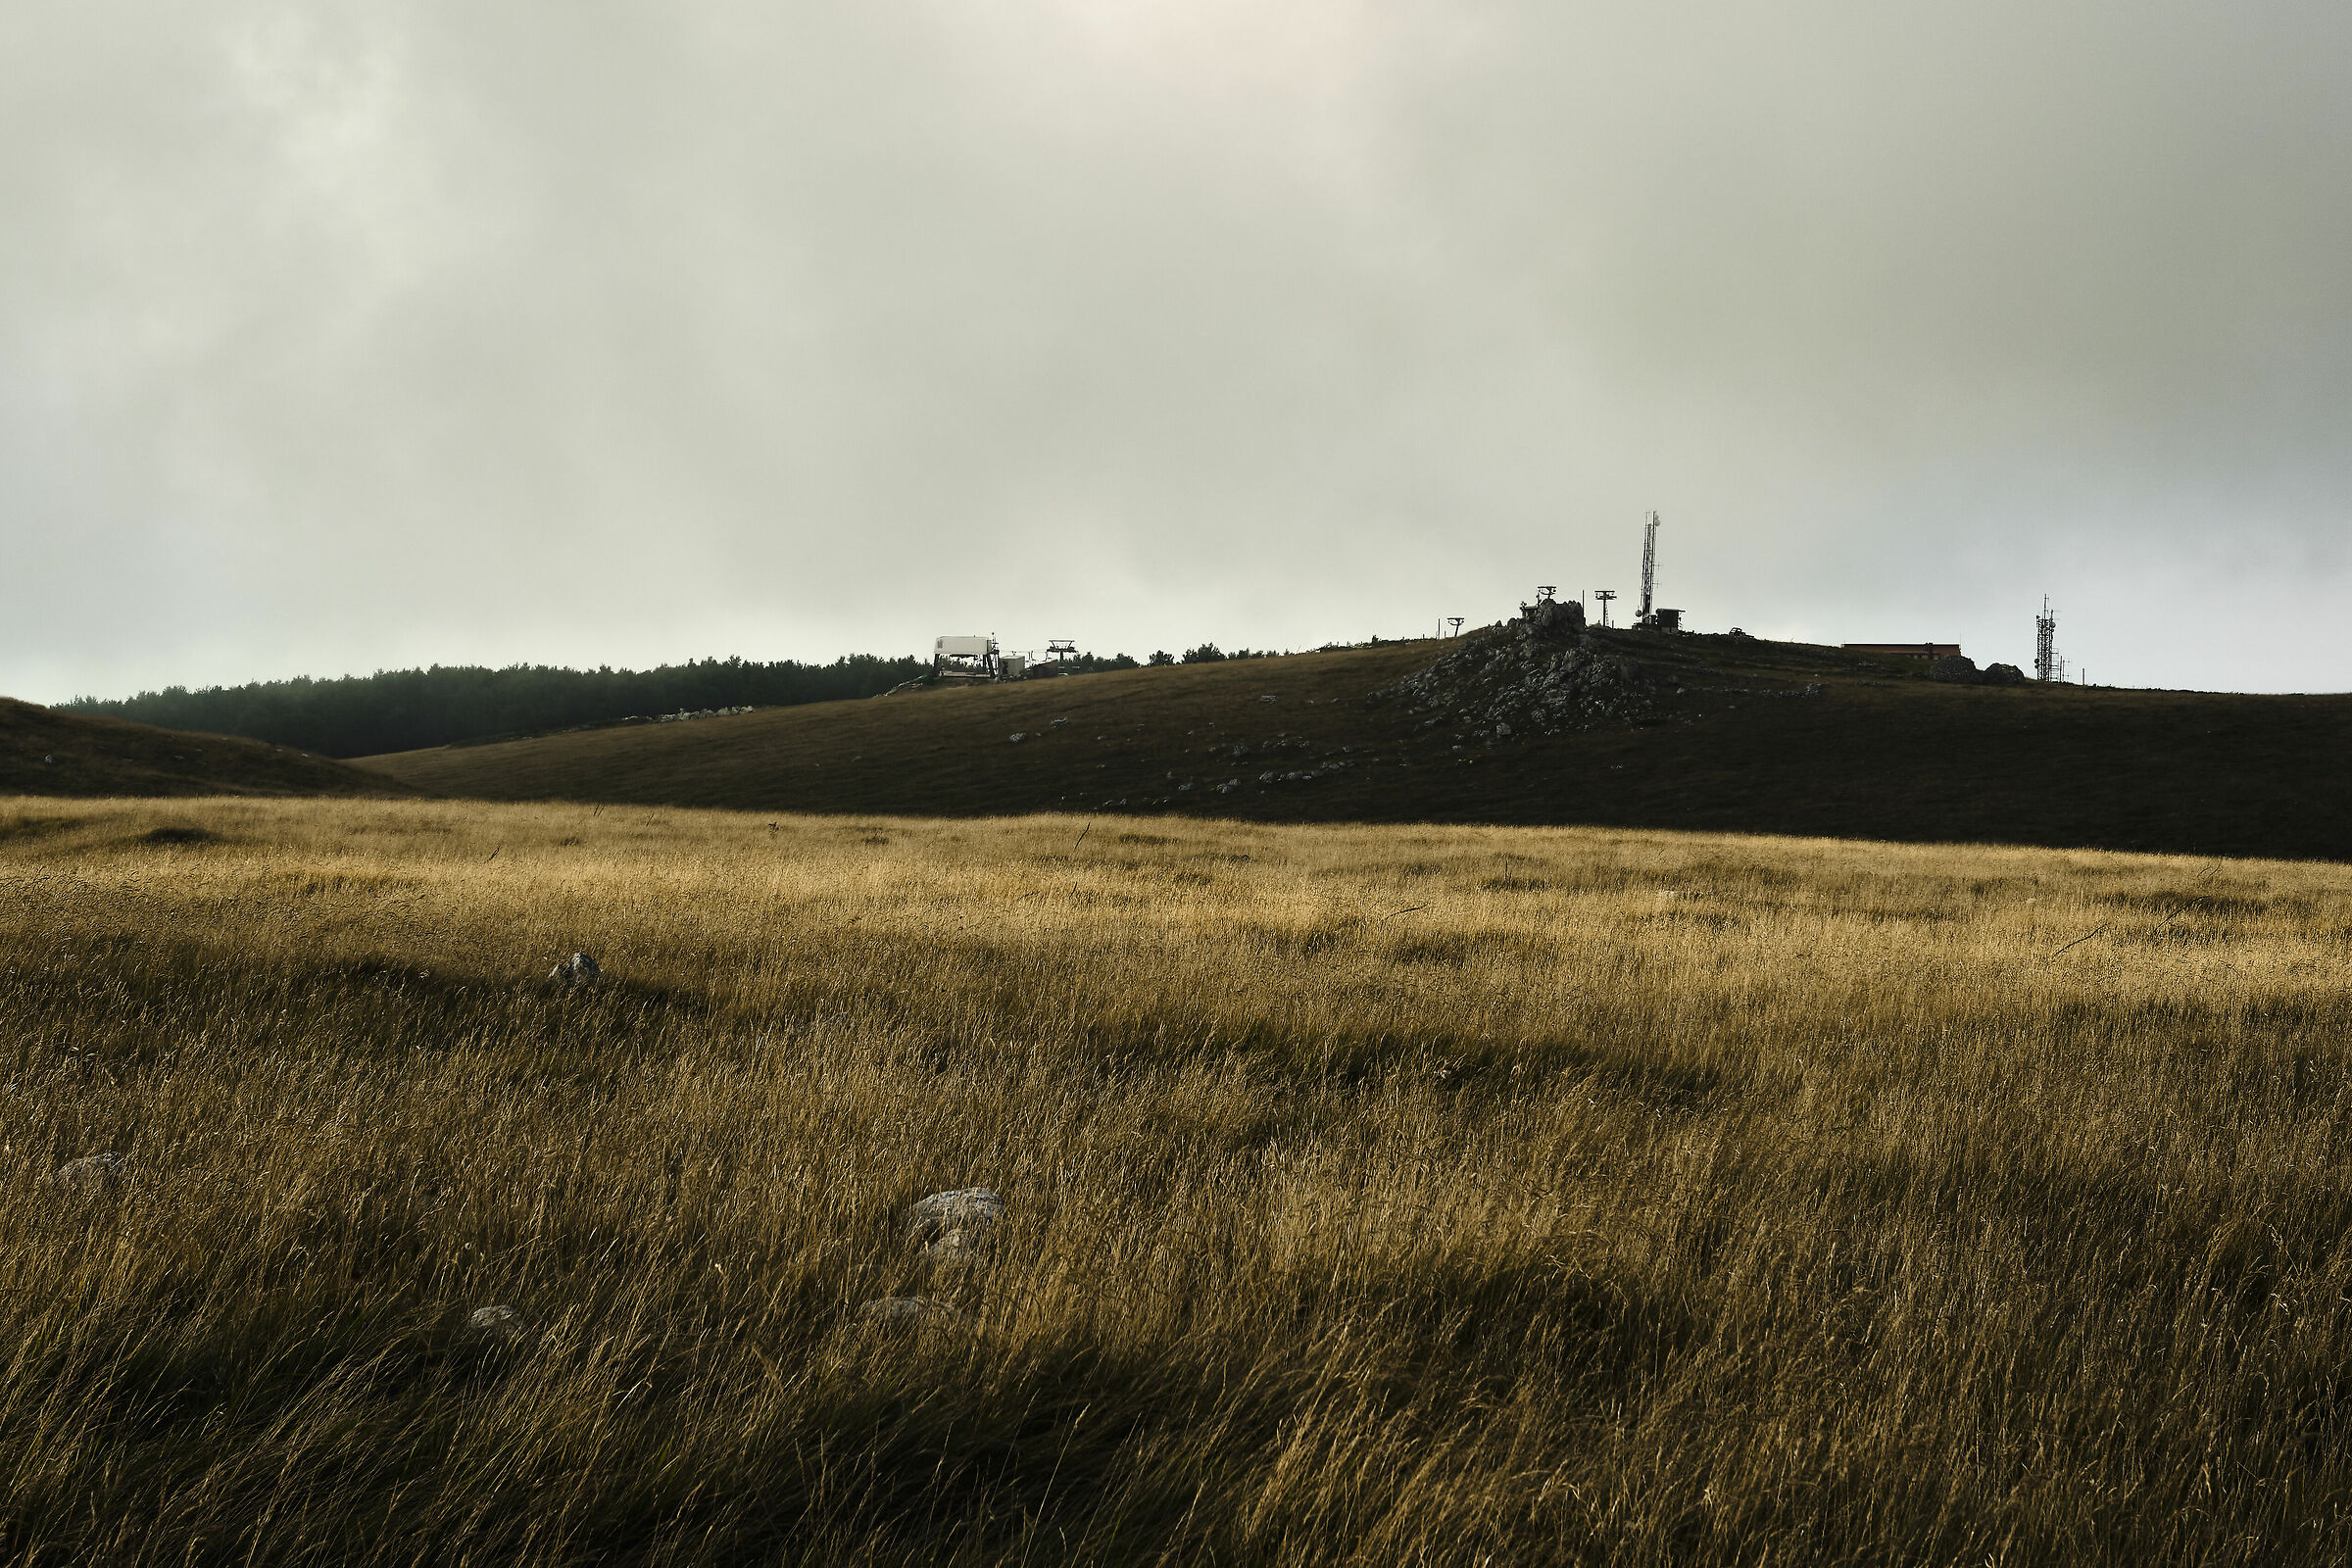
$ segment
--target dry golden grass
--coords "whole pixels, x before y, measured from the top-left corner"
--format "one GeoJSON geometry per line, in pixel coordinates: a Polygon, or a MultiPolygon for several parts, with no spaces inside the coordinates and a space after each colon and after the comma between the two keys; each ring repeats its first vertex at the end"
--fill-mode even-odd
{"type": "Polygon", "coordinates": [[[649,810],[325,802],[74,803],[0,802],[0,1557],[13,1562],[1934,1563],[2337,1561],[2352,1547],[2352,1183],[2347,1182],[2352,867],[1564,830],[1281,828],[1110,821],[848,822],[649,810]],[[993,1269],[936,1270],[905,1240],[906,1206],[927,1191],[977,1184],[1008,1196],[993,1269]],[[956,1309],[902,1326],[861,1321],[861,1302],[916,1294],[956,1309]],[[605,965],[597,987],[565,995],[539,978],[575,946],[605,965]],[[126,1154],[119,1181],[69,1183],[58,1168],[99,1151],[126,1154]],[[513,1333],[467,1327],[491,1303],[514,1307],[513,1333]]]}

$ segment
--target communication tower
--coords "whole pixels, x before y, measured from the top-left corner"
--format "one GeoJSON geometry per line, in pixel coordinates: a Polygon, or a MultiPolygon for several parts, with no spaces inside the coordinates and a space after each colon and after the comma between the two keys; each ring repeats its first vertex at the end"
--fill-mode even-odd
{"type": "Polygon", "coordinates": [[[2063,662],[2055,655],[2054,646],[2055,617],[2045,594],[2043,609],[2036,619],[2035,678],[2042,681],[2063,680],[2063,662]]]}
{"type": "Polygon", "coordinates": [[[1653,510],[1646,514],[1644,542],[1642,559],[1641,607],[1639,624],[1647,624],[1652,613],[1655,555],[1655,541],[1660,522],[1659,514],[1653,510]]]}

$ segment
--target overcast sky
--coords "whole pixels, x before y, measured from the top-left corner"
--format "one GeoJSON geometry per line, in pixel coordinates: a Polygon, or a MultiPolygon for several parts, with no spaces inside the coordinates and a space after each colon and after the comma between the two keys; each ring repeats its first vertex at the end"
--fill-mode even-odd
{"type": "Polygon", "coordinates": [[[2352,8],[2337,0],[1946,0],[1690,4],[1504,0],[466,0],[9,1],[0,24],[0,691],[31,700],[448,662],[603,663],[922,652],[944,631],[1143,653],[1199,642],[1297,648],[1499,618],[1541,583],[1638,592],[1642,514],[1660,511],[1660,596],[1698,625],[1818,640],[1959,639],[1974,656],[2027,663],[2045,592],[2075,665],[2102,684],[2352,689],[2352,8]]]}

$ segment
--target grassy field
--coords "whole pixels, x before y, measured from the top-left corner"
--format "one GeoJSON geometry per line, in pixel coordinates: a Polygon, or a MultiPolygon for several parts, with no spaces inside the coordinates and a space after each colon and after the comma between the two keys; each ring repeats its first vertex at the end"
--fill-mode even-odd
{"type": "Polygon", "coordinates": [[[1277,827],[1111,817],[956,822],[396,801],[0,802],[0,1558],[13,1563],[2324,1563],[2352,1552],[2352,867],[1564,829],[1277,827]],[[978,1184],[1008,1200],[982,1262],[934,1262],[906,1239],[910,1202],[978,1184]],[[604,978],[573,993],[541,978],[571,949],[594,953],[604,978]],[[865,1303],[909,1297],[931,1309],[876,1321],[865,1303]]]}
{"type": "Polygon", "coordinates": [[[432,795],[807,812],[980,815],[1090,810],[1274,821],[1567,824],[2352,860],[2352,698],[1931,684],[1923,661],[1862,659],[1826,648],[1711,636],[1665,637],[1621,631],[1596,635],[1596,646],[1690,683],[1659,721],[1483,740],[1474,722],[1439,721],[1370,696],[1461,645],[1425,642],[778,709],[690,723],[599,730],[367,759],[384,777],[432,795]],[[1812,685],[1823,695],[1796,702],[1773,695],[1812,685]]]}

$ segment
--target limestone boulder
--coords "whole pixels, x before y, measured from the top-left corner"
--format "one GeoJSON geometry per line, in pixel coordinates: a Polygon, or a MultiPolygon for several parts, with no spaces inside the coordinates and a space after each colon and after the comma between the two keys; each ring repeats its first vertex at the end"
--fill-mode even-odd
{"type": "Polygon", "coordinates": [[[1003,1216],[1006,1206],[1003,1195],[986,1187],[936,1192],[913,1204],[908,1213],[909,1234],[914,1240],[928,1246],[942,1242],[951,1234],[961,1233],[974,1245],[1003,1216]]]}

